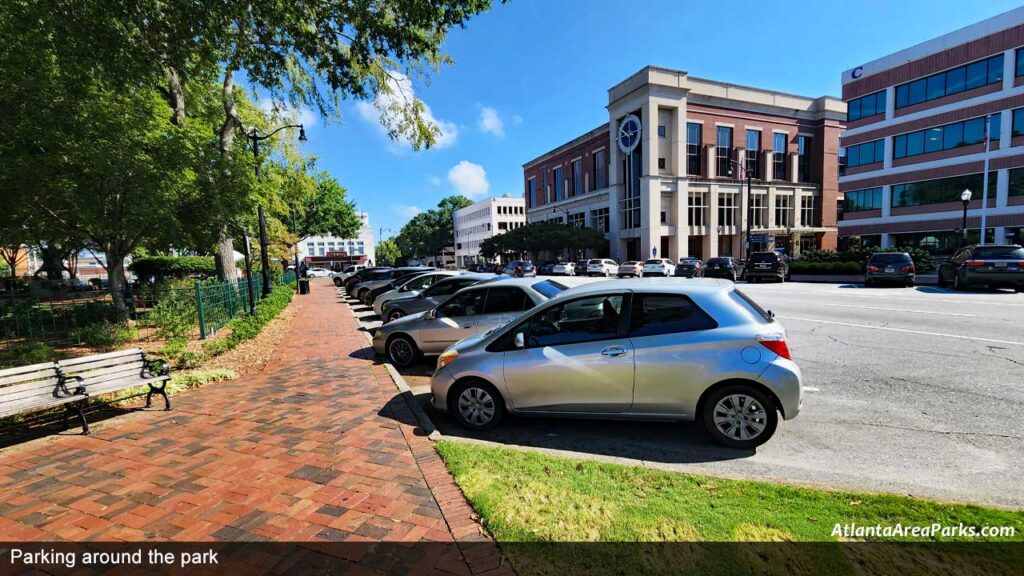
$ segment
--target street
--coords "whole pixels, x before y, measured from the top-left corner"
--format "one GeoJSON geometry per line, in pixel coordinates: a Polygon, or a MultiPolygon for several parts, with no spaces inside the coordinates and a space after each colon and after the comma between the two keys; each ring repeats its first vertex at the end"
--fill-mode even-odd
{"type": "MultiPolygon", "coordinates": [[[[803,371],[809,393],[800,417],[780,424],[776,437],[753,452],[728,450],[711,443],[699,425],[508,418],[496,431],[471,434],[435,411],[429,412],[443,435],[476,438],[497,443],[525,445],[671,470],[871,491],[887,491],[926,497],[1018,507],[1024,505],[1024,428],[1019,417],[1024,399],[1024,296],[1009,291],[960,293],[935,287],[865,289],[857,284],[740,284],[762,306],[773,311],[787,329],[790,349],[803,371]]],[[[429,359],[402,373],[425,404],[433,360],[429,359]]],[[[355,315],[376,325],[372,312],[354,303],[355,315]]]]}

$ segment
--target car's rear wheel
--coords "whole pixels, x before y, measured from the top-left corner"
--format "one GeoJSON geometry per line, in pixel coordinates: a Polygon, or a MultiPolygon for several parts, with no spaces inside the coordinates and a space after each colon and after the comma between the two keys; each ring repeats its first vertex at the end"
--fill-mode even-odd
{"type": "Polygon", "coordinates": [[[449,392],[449,412],[461,426],[474,430],[488,430],[497,426],[504,417],[505,409],[505,404],[501,395],[492,385],[482,380],[473,379],[457,383],[449,392]]]}
{"type": "Polygon", "coordinates": [[[392,364],[399,367],[406,367],[410,366],[416,362],[420,356],[420,352],[413,341],[408,336],[402,335],[396,335],[389,340],[387,346],[387,355],[392,364]]]}
{"type": "Polygon", "coordinates": [[[333,284],[337,287],[341,287],[343,283],[343,281],[339,278],[334,278],[333,280],[333,284]]]}
{"type": "Polygon", "coordinates": [[[915,280],[911,279],[909,279],[908,281],[907,279],[906,286],[909,287],[914,287],[916,284],[915,280]]]}
{"type": "Polygon", "coordinates": [[[743,384],[733,384],[717,389],[704,403],[702,413],[705,427],[716,442],[729,447],[741,449],[751,449],[763,444],[774,435],[778,422],[778,413],[770,396],[754,386],[743,384]]]}
{"type": "Polygon", "coordinates": [[[953,289],[958,291],[962,291],[968,289],[967,283],[961,280],[961,277],[959,273],[955,273],[953,279],[953,289]]]}

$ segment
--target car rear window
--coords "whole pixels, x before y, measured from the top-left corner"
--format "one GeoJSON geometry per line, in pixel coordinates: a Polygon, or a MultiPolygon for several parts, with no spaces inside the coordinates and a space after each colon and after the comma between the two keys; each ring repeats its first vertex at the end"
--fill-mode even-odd
{"type": "Polygon", "coordinates": [[[779,256],[775,253],[756,253],[750,256],[750,261],[756,263],[775,262],[779,262],[779,256]]]}
{"type": "Polygon", "coordinates": [[[663,264],[662,260],[658,259],[650,259],[645,262],[645,264],[663,264]]]}
{"type": "Polygon", "coordinates": [[[879,264],[887,264],[905,262],[911,262],[912,260],[908,254],[904,253],[879,253],[871,256],[869,262],[879,264]]]}
{"type": "Polygon", "coordinates": [[[546,280],[535,283],[531,287],[536,291],[548,299],[552,298],[560,292],[566,290],[567,287],[557,282],[549,280],[546,280]]]}
{"type": "Polygon", "coordinates": [[[730,292],[730,296],[742,307],[750,312],[754,318],[766,324],[770,323],[774,321],[773,316],[740,290],[735,289],[730,292]]]}
{"type": "Polygon", "coordinates": [[[980,247],[975,249],[972,257],[975,259],[991,259],[995,260],[1004,259],[1015,259],[1019,260],[1024,259],[1024,248],[1015,246],[996,246],[994,247],[980,247]]]}
{"type": "Polygon", "coordinates": [[[712,258],[708,260],[707,264],[728,264],[728,259],[722,258],[712,258]]]}

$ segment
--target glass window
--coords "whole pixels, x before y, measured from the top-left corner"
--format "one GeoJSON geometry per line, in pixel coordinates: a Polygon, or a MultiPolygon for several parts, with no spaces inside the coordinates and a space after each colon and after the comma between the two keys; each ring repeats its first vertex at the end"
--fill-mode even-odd
{"type": "Polygon", "coordinates": [[[862,98],[858,98],[853,100],[849,101],[848,106],[848,121],[853,121],[862,118],[862,98]]]}
{"type": "Polygon", "coordinates": [[[810,181],[810,161],[813,138],[801,135],[798,138],[798,181],[802,182],[806,182],[810,181]]]}
{"type": "MultiPolygon", "coordinates": [[[[894,185],[891,189],[892,193],[891,206],[896,207],[901,207],[950,202],[959,202],[961,192],[965,189],[980,191],[983,187],[982,174],[971,175],[894,185]]],[[[995,189],[996,181],[996,171],[991,171],[989,178],[990,191],[995,189]]]]}
{"type": "Polygon", "coordinates": [[[979,61],[966,66],[966,76],[965,89],[969,90],[980,87],[985,85],[987,80],[987,61],[979,61]]]}
{"type": "Polygon", "coordinates": [[[532,285],[531,288],[549,299],[552,298],[560,292],[566,290],[567,287],[557,282],[549,280],[544,280],[532,285]]]}
{"type": "Polygon", "coordinates": [[[963,123],[964,129],[963,128],[964,136],[963,135],[964,145],[970,145],[982,142],[984,138],[985,120],[984,118],[976,118],[963,123]]]}
{"type": "Polygon", "coordinates": [[[896,108],[901,108],[909,105],[909,85],[905,85],[897,86],[895,92],[896,96],[895,105],[896,108]]]}
{"type": "Polygon", "coordinates": [[[438,282],[425,291],[424,294],[429,297],[450,295],[462,288],[477,283],[479,280],[471,279],[452,279],[438,282]]]}
{"type": "Polygon", "coordinates": [[[554,201],[562,200],[564,191],[563,186],[563,170],[561,166],[553,170],[553,197],[554,201]]]}
{"type": "Polygon", "coordinates": [[[527,310],[533,307],[533,302],[522,289],[514,287],[506,287],[502,288],[492,288],[488,290],[484,307],[484,314],[493,314],[515,312],[527,310]]]}
{"type": "Polygon", "coordinates": [[[945,86],[945,74],[938,74],[927,78],[926,100],[930,100],[935,99],[946,95],[945,86]]]}
{"type": "Polygon", "coordinates": [[[761,131],[748,129],[746,133],[745,169],[752,177],[756,178],[760,176],[760,147],[761,131]]]}
{"type": "Polygon", "coordinates": [[[925,153],[942,150],[942,140],[943,130],[940,126],[939,127],[931,128],[925,131],[925,153]]]}
{"type": "Polygon", "coordinates": [[[921,154],[924,152],[924,138],[925,134],[923,130],[918,132],[912,133],[907,135],[907,156],[921,154]]]}
{"type": "Polygon", "coordinates": [[[1012,130],[1011,135],[1014,137],[1024,135],[1024,108],[1012,111],[1012,130]]]}
{"type": "Polygon", "coordinates": [[[846,149],[846,167],[852,167],[869,164],[882,161],[884,157],[884,140],[877,140],[870,142],[851,146],[846,149]]]}
{"type": "Polygon", "coordinates": [[[910,83],[909,88],[909,92],[908,105],[916,104],[925,101],[926,91],[926,82],[924,78],[910,83]]]}
{"type": "Polygon", "coordinates": [[[698,175],[702,174],[701,165],[702,131],[702,125],[697,123],[687,123],[687,173],[691,175],[698,175]]]}
{"type": "Polygon", "coordinates": [[[884,90],[849,101],[848,106],[848,120],[852,121],[884,113],[886,105],[884,90]]]}
{"type": "Polygon", "coordinates": [[[576,196],[584,193],[583,186],[583,173],[582,160],[574,160],[571,165],[572,175],[572,185],[571,196],[576,196]]]}
{"type": "Polygon", "coordinates": [[[630,321],[629,337],[640,337],[690,332],[713,329],[718,326],[716,321],[686,296],[665,294],[636,294],[633,298],[630,321]]]}
{"type": "Polygon", "coordinates": [[[784,180],[786,177],[786,162],[788,139],[788,134],[780,133],[775,133],[773,136],[773,178],[777,180],[784,180]]]}
{"type": "Polygon", "coordinates": [[[880,187],[869,189],[846,192],[844,195],[844,212],[853,212],[877,209],[881,209],[881,200],[882,190],[880,187]]]}
{"type": "Polygon", "coordinates": [[[961,92],[965,89],[966,73],[966,68],[962,67],[960,67],[950,70],[946,74],[946,94],[952,94],[961,92]]]}
{"type": "Polygon", "coordinates": [[[1015,68],[1015,76],[1020,76],[1024,75],[1024,49],[1020,48],[1016,50],[1015,59],[1016,57],[1015,68]]]}
{"type": "Polygon", "coordinates": [[[537,205],[536,192],[536,182],[535,178],[529,178],[527,186],[527,201],[529,207],[533,207],[537,205]]]}
{"type": "Polygon", "coordinates": [[[477,289],[454,296],[438,307],[438,317],[456,317],[473,316],[481,313],[486,290],[477,289]]]}
{"type": "Polygon", "coordinates": [[[962,146],[964,138],[964,128],[963,123],[955,123],[943,127],[943,149],[950,149],[962,146]]]}
{"type": "Polygon", "coordinates": [[[659,138],[665,138],[667,133],[665,125],[658,125],[658,134],[659,138]]]}
{"type": "Polygon", "coordinates": [[[730,166],[732,143],[732,128],[728,127],[717,127],[717,142],[716,146],[717,172],[717,176],[721,177],[728,176],[731,166],[730,166]]]}
{"type": "Polygon", "coordinates": [[[893,158],[901,158],[907,156],[907,135],[899,135],[894,137],[893,142],[893,158]]]}
{"type": "Polygon", "coordinates": [[[607,166],[606,151],[603,149],[594,153],[593,157],[594,189],[601,189],[607,187],[607,166]]]}
{"type": "Polygon", "coordinates": [[[989,58],[987,62],[988,66],[987,83],[990,84],[1002,81],[1003,69],[1003,55],[1000,54],[993,57],[989,58]]]}
{"type": "Polygon", "coordinates": [[[598,295],[575,300],[549,308],[531,318],[526,327],[527,334],[526,341],[528,347],[536,347],[553,346],[610,339],[616,338],[623,301],[622,295],[598,295]]]}

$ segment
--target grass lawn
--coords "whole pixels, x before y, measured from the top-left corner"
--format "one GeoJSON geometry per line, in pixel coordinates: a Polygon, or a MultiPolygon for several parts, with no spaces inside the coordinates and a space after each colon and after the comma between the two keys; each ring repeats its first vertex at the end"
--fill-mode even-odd
{"type": "Polygon", "coordinates": [[[927,501],[902,496],[823,491],[762,482],[730,480],[571,459],[462,442],[442,441],[437,446],[450,471],[487,526],[521,574],[564,574],[567,568],[557,563],[573,555],[572,568],[585,561],[589,573],[661,572],[661,561],[677,566],[680,553],[697,573],[875,573],[908,562],[899,572],[907,574],[943,572],[937,568],[956,568],[955,573],[1016,573],[1024,556],[1024,512],[927,501]],[[835,524],[926,526],[1014,526],[1017,532],[1011,545],[978,538],[875,538],[869,543],[832,535],[835,524]],[[712,542],[717,544],[657,546],[647,545],[538,546],[532,542],[712,542]],[[647,569],[615,570],[625,563],[647,569]],[[763,544],[729,544],[737,542],[758,542],[763,544]],[[915,545],[891,544],[903,540],[915,545]]]}

